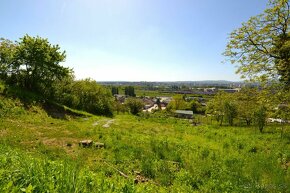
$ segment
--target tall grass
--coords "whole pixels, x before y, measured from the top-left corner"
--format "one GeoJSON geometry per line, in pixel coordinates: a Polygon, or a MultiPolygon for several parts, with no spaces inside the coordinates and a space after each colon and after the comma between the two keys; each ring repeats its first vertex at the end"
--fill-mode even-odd
{"type": "Polygon", "coordinates": [[[113,182],[102,173],[94,173],[85,167],[82,167],[78,164],[69,160],[57,161],[51,161],[51,160],[32,157],[3,145],[0,145],[0,191],[4,192],[59,192],[68,193],[72,192],[76,193],[79,192],[130,192],[137,190],[133,182],[127,181],[116,175],[113,182]]]}
{"type": "Polygon", "coordinates": [[[157,192],[289,192],[290,186],[290,142],[289,131],[285,129],[285,137],[281,138],[275,127],[267,127],[264,133],[259,133],[256,128],[234,127],[220,127],[213,125],[192,126],[189,121],[161,116],[136,117],[129,115],[117,115],[109,127],[103,127],[110,119],[104,117],[74,118],[67,120],[50,118],[40,107],[33,106],[26,110],[19,101],[5,98],[1,98],[0,102],[7,111],[7,116],[1,117],[0,126],[0,192],[157,192]],[[78,140],[90,139],[104,143],[106,148],[82,148],[77,146],[78,140]],[[149,181],[135,184],[136,172],[149,181]],[[116,169],[125,173],[128,177],[121,176],[116,169]]]}

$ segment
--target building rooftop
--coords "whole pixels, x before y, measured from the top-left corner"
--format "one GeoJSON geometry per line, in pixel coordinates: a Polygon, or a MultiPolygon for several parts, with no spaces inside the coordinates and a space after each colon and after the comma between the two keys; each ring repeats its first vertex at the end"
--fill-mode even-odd
{"type": "Polygon", "coordinates": [[[178,114],[192,115],[193,115],[193,111],[187,110],[176,110],[175,113],[178,114]]]}

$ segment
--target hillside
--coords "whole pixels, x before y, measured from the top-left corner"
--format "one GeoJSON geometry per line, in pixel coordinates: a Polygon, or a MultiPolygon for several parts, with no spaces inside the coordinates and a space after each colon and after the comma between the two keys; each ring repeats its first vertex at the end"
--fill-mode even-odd
{"type": "Polygon", "coordinates": [[[87,117],[68,114],[62,119],[52,118],[39,104],[33,104],[26,106],[18,99],[1,96],[0,145],[0,192],[42,192],[46,191],[57,192],[212,192],[289,192],[290,170],[290,137],[289,128],[281,139],[279,126],[268,126],[263,134],[254,127],[219,127],[215,125],[202,124],[194,127],[189,121],[166,117],[162,114],[145,115],[137,117],[127,114],[117,115],[113,118],[94,116],[87,117]],[[83,148],[77,144],[82,140],[91,140],[105,144],[105,148],[83,148]]]}
{"type": "Polygon", "coordinates": [[[131,193],[135,192],[168,193],[198,192],[205,193],[227,192],[242,193],[290,193],[290,0],[243,1],[124,1],[33,1],[1,1],[0,74],[0,193],[41,193],[104,193],[114,192],[131,193]]]}

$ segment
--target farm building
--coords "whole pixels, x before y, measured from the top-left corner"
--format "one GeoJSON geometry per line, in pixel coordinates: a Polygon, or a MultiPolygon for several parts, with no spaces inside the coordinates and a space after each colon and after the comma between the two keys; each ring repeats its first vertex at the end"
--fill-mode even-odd
{"type": "Polygon", "coordinates": [[[181,118],[192,119],[193,117],[193,111],[187,110],[176,110],[174,113],[176,117],[181,118]]]}

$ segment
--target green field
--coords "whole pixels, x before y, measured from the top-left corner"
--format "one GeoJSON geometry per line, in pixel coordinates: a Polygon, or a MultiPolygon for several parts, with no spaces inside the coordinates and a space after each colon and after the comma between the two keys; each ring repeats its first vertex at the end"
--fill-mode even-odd
{"type": "Polygon", "coordinates": [[[113,118],[99,117],[95,116],[81,117],[66,115],[64,119],[56,119],[49,117],[45,111],[36,104],[25,107],[17,100],[9,100],[1,96],[2,108],[9,106],[1,117],[0,126],[0,192],[7,192],[290,192],[290,139],[289,125],[281,139],[280,126],[268,126],[263,134],[253,127],[233,127],[202,124],[194,127],[189,121],[167,117],[162,114],[145,115],[139,117],[126,114],[117,115],[113,118]],[[105,148],[87,148],[79,147],[78,141],[88,139],[105,144],[105,148]]]}

